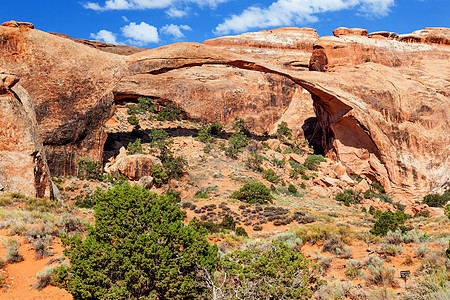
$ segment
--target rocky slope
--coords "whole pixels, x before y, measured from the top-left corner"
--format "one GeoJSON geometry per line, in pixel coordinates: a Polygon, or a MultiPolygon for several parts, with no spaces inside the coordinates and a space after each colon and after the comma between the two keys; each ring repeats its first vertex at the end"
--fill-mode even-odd
{"type": "MultiPolygon", "coordinates": [[[[76,160],[84,156],[101,161],[106,136],[102,127],[111,115],[114,101],[133,100],[140,96],[156,97],[160,105],[174,103],[182,109],[185,117],[205,121],[217,120],[228,124],[237,114],[249,121],[257,132],[272,131],[278,121],[285,120],[300,134],[304,134],[330,157],[341,161],[354,175],[363,175],[381,182],[388,192],[405,202],[412,201],[431,191],[442,191],[450,182],[449,139],[450,50],[448,43],[449,29],[427,29],[416,32],[409,37],[386,33],[368,34],[363,30],[338,29],[334,32],[336,36],[319,38],[313,29],[280,29],[206,41],[204,45],[192,43],[181,43],[126,55],[108,53],[78,42],[34,29],[28,24],[9,22],[0,27],[0,67],[16,74],[20,80],[16,85],[23,88],[34,106],[37,126],[51,175],[74,174],[76,160]]],[[[17,122],[28,128],[24,117],[17,122]]]]}

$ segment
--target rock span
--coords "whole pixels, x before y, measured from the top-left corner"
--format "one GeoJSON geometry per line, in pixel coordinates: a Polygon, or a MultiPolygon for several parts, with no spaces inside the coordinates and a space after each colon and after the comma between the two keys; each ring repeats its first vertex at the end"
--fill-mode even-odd
{"type": "MultiPolygon", "coordinates": [[[[179,106],[187,117],[205,121],[218,120],[228,124],[235,115],[245,117],[257,132],[275,130],[277,122],[283,120],[322,148],[326,155],[339,160],[356,175],[365,175],[382,183],[387,191],[405,202],[410,202],[432,191],[442,191],[450,182],[449,140],[450,50],[448,40],[450,28],[428,28],[414,33],[414,39],[391,33],[367,34],[365,30],[340,28],[334,31],[335,36],[319,38],[313,29],[287,28],[208,40],[205,44],[181,43],[138,52],[134,49],[115,51],[126,55],[108,53],[90,45],[40,31],[25,23],[10,22],[0,28],[0,66],[10,73],[14,72],[20,80],[14,85],[24,93],[15,93],[16,107],[24,94],[31,104],[40,140],[33,141],[37,148],[46,150],[34,164],[44,166],[40,168],[45,176],[54,175],[74,174],[76,159],[85,155],[97,161],[101,159],[106,135],[101,127],[111,115],[114,100],[132,99],[141,96],[156,97],[161,104],[173,103],[179,106]]],[[[30,121],[25,118],[19,118],[20,128],[31,128],[30,121]]],[[[13,168],[0,169],[1,176],[14,173],[13,168]]],[[[12,87],[5,87],[6,94],[11,99],[12,87]]],[[[10,129],[15,135],[20,129],[10,129]]]]}

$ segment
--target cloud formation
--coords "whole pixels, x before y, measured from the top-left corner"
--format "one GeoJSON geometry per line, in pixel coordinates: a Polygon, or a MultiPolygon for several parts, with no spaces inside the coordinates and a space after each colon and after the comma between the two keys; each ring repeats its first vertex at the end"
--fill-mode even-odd
{"type": "Polygon", "coordinates": [[[208,6],[213,8],[217,6],[218,4],[230,1],[231,0],[106,0],[103,6],[97,2],[88,2],[83,5],[85,8],[99,11],[108,10],[133,10],[156,9],[164,9],[169,7],[174,8],[178,5],[189,4],[196,4],[200,6],[208,6]]]}
{"type": "Polygon", "coordinates": [[[172,37],[174,39],[180,39],[184,37],[183,31],[192,31],[191,27],[187,25],[181,25],[169,24],[162,26],[159,30],[155,27],[144,22],[139,23],[131,22],[130,23],[120,28],[121,34],[117,34],[107,30],[100,30],[99,32],[90,34],[90,38],[112,44],[121,45],[126,44],[130,45],[143,46],[150,43],[158,43],[160,40],[160,34],[172,37]]]}
{"type": "Polygon", "coordinates": [[[89,37],[95,40],[102,41],[109,44],[119,44],[117,41],[116,35],[113,32],[105,30],[101,30],[97,33],[91,33],[89,37]]]}
{"type": "Polygon", "coordinates": [[[328,12],[350,9],[358,9],[359,14],[369,17],[381,17],[386,16],[389,12],[391,7],[395,5],[395,0],[279,0],[272,3],[269,7],[251,6],[246,9],[239,15],[233,15],[217,26],[214,32],[219,35],[224,34],[245,32],[250,29],[272,27],[288,26],[309,23],[318,21],[317,14],[328,12]]]}
{"type": "Polygon", "coordinates": [[[121,28],[122,35],[128,39],[128,43],[141,46],[150,43],[155,43],[159,42],[159,37],[157,28],[144,22],[137,24],[134,22],[132,22],[127,25],[121,28]]]}
{"type": "Polygon", "coordinates": [[[160,30],[161,33],[164,34],[173,36],[175,38],[180,38],[184,37],[182,30],[189,31],[193,30],[192,29],[190,26],[186,25],[179,25],[170,24],[163,26],[160,30]]]}

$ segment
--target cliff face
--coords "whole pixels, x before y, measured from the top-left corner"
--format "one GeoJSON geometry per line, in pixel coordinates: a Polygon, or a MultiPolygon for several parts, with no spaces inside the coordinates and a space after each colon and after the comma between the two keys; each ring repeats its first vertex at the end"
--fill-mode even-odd
{"type": "Polygon", "coordinates": [[[37,125],[33,109],[33,104],[27,96],[25,91],[21,86],[17,85],[18,79],[16,75],[4,70],[0,69],[0,169],[0,190],[7,191],[20,191],[28,195],[36,197],[50,197],[52,193],[50,179],[50,175],[40,137],[37,131],[37,125]]]}
{"type": "Polygon", "coordinates": [[[77,157],[88,156],[96,160],[101,159],[103,146],[106,136],[102,130],[102,126],[109,118],[113,104],[112,88],[119,78],[124,65],[121,56],[107,53],[98,50],[73,41],[37,30],[25,25],[11,26],[0,26],[0,66],[15,73],[20,79],[20,84],[28,94],[33,104],[39,133],[43,144],[50,169],[53,176],[69,174],[73,174],[77,157]]]}
{"type": "Polygon", "coordinates": [[[203,44],[187,43],[176,44],[126,55],[111,54],[69,39],[45,33],[23,25],[0,28],[0,66],[17,74],[20,85],[29,96],[34,106],[37,126],[51,175],[74,174],[76,160],[84,155],[96,160],[101,160],[105,137],[102,126],[110,116],[114,100],[144,96],[155,97],[160,104],[174,103],[179,106],[187,117],[204,121],[218,121],[229,123],[237,114],[249,121],[257,132],[274,131],[277,122],[284,120],[301,135],[305,134],[323,149],[326,155],[339,160],[356,175],[365,175],[382,183],[388,192],[405,202],[410,202],[432,191],[442,191],[450,182],[449,140],[450,50],[448,43],[449,29],[427,29],[413,33],[414,40],[391,33],[368,34],[365,30],[340,28],[334,32],[336,36],[319,38],[314,30],[290,28],[246,34],[209,40],[203,44]]]}

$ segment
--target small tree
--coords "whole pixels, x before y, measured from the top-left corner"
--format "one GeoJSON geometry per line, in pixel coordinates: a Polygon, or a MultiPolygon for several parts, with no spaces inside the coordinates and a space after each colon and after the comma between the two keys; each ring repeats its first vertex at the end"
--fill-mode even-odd
{"type": "Polygon", "coordinates": [[[282,121],[278,126],[278,128],[276,134],[277,137],[280,141],[285,142],[287,138],[288,139],[292,137],[292,130],[288,127],[286,122],[282,121]]]}
{"type": "Polygon", "coordinates": [[[305,159],[304,166],[310,170],[317,170],[320,163],[320,162],[324,162],[327,160],[321,155],[310,155],[305,159]]]}
{"type": "Polygon", "coordinates": [[[231,198],[237,199],[246,202],[250,204],[258,203],[262,204],[266,204],[272,201],[273,197],[271,194],[270,189],[266,187],[263,183],[246,183],[241,189],[232,193],[231,198]]]}
{"type": "Polygon", "coordinates": [[[129,155],[138,154],[142,154],[143,152],[141,141],[141,139],[137,138],[134,142],[130,142],[127,146],[127,154],[129,155]]]}
{"type": "Polygon", "coordinates": [[[442,207],[447,204],[448,201],[450,201],[450,189],[447,189],[442,195],[438,194],[431,194],[424,196],[423,201],[424,204],[426,204],[431,207],[442,207]]]}
{"type": "Polygon", "coordinates": [[[163,161],[164,161],[166,157],[171,156],[172,152],[170,148],[173,144],[173,140],[167,132],[163,129],[157,129],[153,128],[150,132],[149,134],[150,144],[149,142],[150,147],[159,149],[160,153],[159,158],[163,161]]]}
{"type": "Polygon", "coordinates": [[[139,125],[139,119],[134,115],[130,115],[132,116],[127,117],[127,120],[129,124],[135,126],[139,125]]]}
{"type": "Polygon", "coordinates": [[[275,184],[279,182],[279,178],[278,177],[274,171],[273,169],[268,169],[263,171],[263,178],[272,183],[276,183],[275,184]]]}
{"type": "Polygon", "coordinates": [[[160,121],[165,120],[172,121],[177,120],[181,120],[181,111],[176,105],[170,104],[165,107],[159,112],[158,113],[158,118],[160,121]]]}
{"type": "Polygon", "coordinates": [[[200,271],[214,272],[218,261],[217,247],[209,244],[206,239],[194,225],[183,225],[184,214],[179,207],[174,205],[174,198],[166,195],[158,196],[141,187],[125,184],[96,195],[95,204],[95,225],[89,228],[84,239],[77,235],[62,238],[65,248],[64,254],[70,259],[70,267],[58,270],[58,282],[71,293],[74,299],[190,299],[207,298],[208,291],[201,283],[200,271]]]}
{"type": "Polygon", "coordinates": [[[410,216],[401,211],[398,211],[394,213],[390,211],[386,211],[388,212],[380,213],[377,217],[375,213],[374,215],[377,219],[373,227],[369,232],[375,235],[384,236],[390,231],[395,231],[401,228],[402,232],[407,231],[406,227],[402,225],[406,220],[410,218],[410,216]]]}
{"type": "Polygon", "coordinates": [[[143,110],[146,111],[151,112],[151,114],[154,110],[156,106],[153,102],[153,99],[146,97],[139,97],[138,100],[138,107],[143,110]]]}
{"type": "Polygon", "coordinates": [[[295,249],[291,249],[284,243],[277,240],[272,243],[244,251],[236,251],[229,254],[222,260],[220,271],[217,277],[217,282],[227,282],[222,290],[224,299],[311,299],[313,293],[321,284],[319,277],[319,268],[315,266],[300,252],[295,249]]]}
{"type": "Polygon", "coordinates": [[[243,134],[235,131],[229,139],[229,143],[228,147],[225,147],[224,150],[226,155],[233,158],[236,158],[239,153],[242,152],[242,148],[246,147],[248,145],[249,141],[246,135],[243,134]]]}
{"type": "Polygon", "coordinates": [[[238,133],[240,133],[248,137],[249,136],[251,135],[250,131],[247,126],[247,122],[245,121],[241,118],[237,116],[236,116],[232,124],[232,128],[238,133]]]}
{"type": "Polygon", "coordinates": [[[78,177],[83,178],[97,180],[103,180],[103,170],[102,163],[93,161],[89,158],[87,157],[83,157],[85,158],[82,158],[77,161],[78,173],[78,177]]]}

